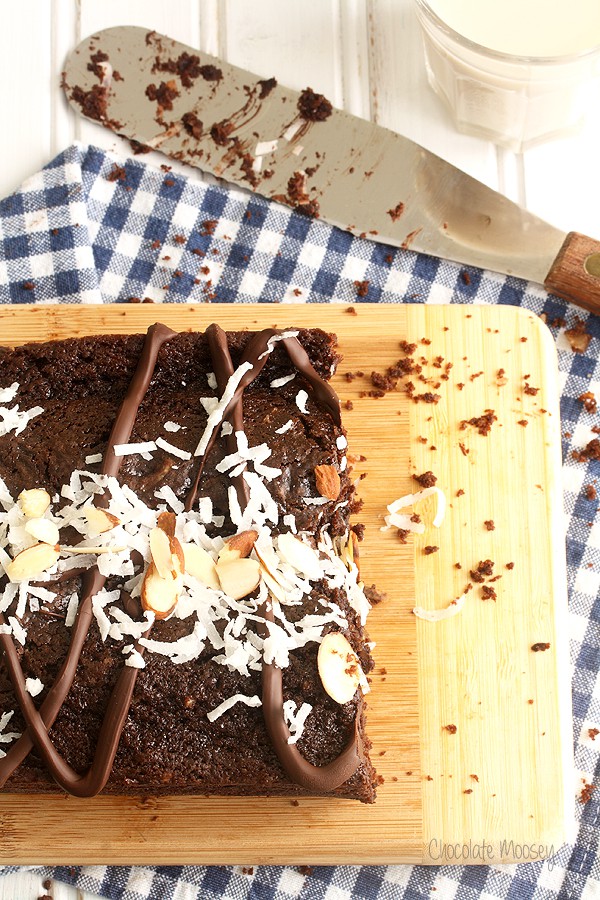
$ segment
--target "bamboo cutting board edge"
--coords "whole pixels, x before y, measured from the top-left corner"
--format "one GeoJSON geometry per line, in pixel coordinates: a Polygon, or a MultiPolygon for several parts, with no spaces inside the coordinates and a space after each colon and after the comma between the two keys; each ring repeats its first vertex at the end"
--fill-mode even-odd
{"type": "MultiPolygon", "coordinates": [[[[39,838],[39,802],[50,802],[48,835],[44,847],[38,845],[36,862],[56,862],[57,832],[70,862],[239,862],[360,862],[364,863],[439,862],[426,852],[432,828],[442,821],[447,796],[442,790],[433,804],[426,779],[419,766],[423,748],[410,745],[424,723],[424,709],[411,708],[410,701],[417,698],[417,680],[423,699],[423,669],[415,649],[449,623],[417,623],[407,614],[412,604],[412,557],[394,544],[397,555],[392,564],[406,582],[395,601],[403,615],[395,624],[408,652],[386,678],[374,679],[369,734],[389,755],[373,761],[388,778],[374,807],[360,807],[348,801],[302,800],[291,818],[289,801],[272,798],[267,800],[175,798],[98,798],[85,806],[71,798],[28,798],[12,794],[0,799],[0,820],[3,825],[2,855],[12,862],[31,861],[32,846],[24,822],[35,822],[39,838]],[[398,735],[400,750],[392,746],[377,716],[377,702],[389,704],[391,679],[398,686],[398,668],[403,665],[408,701],[395,697],[407,725],[398,735]],[[77,835],[64,832],[76,819],[80,832],[94,836],[75,861],[70,854],[77,835]],[[252,827],[231,838],[231,813],[252,823],[252,827]],[[290,849],[286,828],[302,829],[303,847],[290,849]],[[255,851],[256,828],[267,830],[270,846],[255,851]],[[406,778],[390,783],[389,772],[399,772],[399,765],[415,767],[406,778]],[[209,838],[197,828],[200,821],[215,823],[209,838]],[[181,819],[186,822],[184,846],[179,827],[181,819]]],[[[179,329],[203,327],[215,318],[226,328],[297,324],[316,325],[338,332],[342,351],[355,347],[340,369],[356,368],[357,347],[362,368],[376,367],[369,339],[376,339],[383,356],[402,338],[412,340],[436,332],[429,355],[439,351],[441,321],[450,322],[450,330],[479,325],[496,316],[504,328],[509,319],[515,332],[527,327],[543,361],[543,389],[554,403],[558,397],[550,335],[535,317],[515,308],[433,307],[418,305],[371,306],[358,304],[352,317],[343,306],[164,306],[73,307],[5,307],[0,310],[3,343],[45,340],[79,333],[137,331],[158,319],[179,329]]],[[[378,571],[377,551],[373,554],[382,505],[410,489],[410,476],[423,450],[402,442],[402,425],[395,424],[390,441],[380,440],[386,452],[401,453],[395,475],[386,470],[384,488],[364,481],[368,528],[364,566],[378,571]]],[[[361,401],[370,419],[375,411],[388,422],[411,422],[411,439],[420,423],[421,403],[409,406],[399,394],[376,401],[361,401]]],[[[555,681],[560,683],[559,670],[567,689],[557,700],[556,717],[568,733],[568,660],[560,651],[554,662],[555,681]]],[[[359,451],[370,430],[358,411],[344,414],[352,449],[359,451]]],[[[567,793],[563,792],[564,809],[551,830],[538,828],[539,838],[562,843],[568,817],[567,793]]],[[[557,777],[564,784],[570,763],[568,742],[563,740],[557,777]]],[[[377,608],[370,619],[371,630],[386,653],[384,621],[376,625],[377,608]]],[[[342,399],[356,396],[357,388],[337,379],[342,399]]],[[[498,844],[491,861],[520,861],[503,853],[498,844]]],[[[558,602],[551,612],[553,623],[564,617],[564,604],[558,602]]],[[[469,837],[469,820],[459,817],[461,839],[469,837]]],[[[554,464],[559,457],[555,437],[550,442],[554,464]]],[[[371,455],[366,470],[376,463],[371,455]]],[[[560,576],[555,587],[560,596],[560,576]]],[[[417,576],[423,565],[418,559],[417,576]]]]}

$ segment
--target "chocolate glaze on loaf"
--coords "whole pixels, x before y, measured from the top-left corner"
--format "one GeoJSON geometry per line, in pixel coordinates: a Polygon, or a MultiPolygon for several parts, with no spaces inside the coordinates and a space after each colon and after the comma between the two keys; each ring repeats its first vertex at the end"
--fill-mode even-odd
{"type": "MultiPolygon", "coordinates": [[[[280,512],[278,522],[268,525],[273,536],[290,530],[282,516],[293,516],[297,531],[314,542],[327,532],[334,544],[348,536],[349,516],[359,508],[343,461],[345,441],[337,400],[327,383],[338,361],[333,337],[313,328],[283,339],[276,332],[224,334],[214,325],[204,334],[175,334],[158,325],[147,335],[85,338],[0,350],[0,390],[18,384],[15,400],[20,409],[44,408],[18,435],[13,431],[0,437],[0,475],[15,500],[24,489],[45,488],[54,498],[77,470],[113,474],[152,510],[169,504],[154,492],[166,488],[192,511],[207,497],[212,501],[212,517],[206,524],[207,540],[239,531],[232,519],[232,484],[242,512],[249,495],[248,482],[240,472],[233,478],[216,467],[239,448],[235,433],[244,430],[250,448],[266,443],[271,452],[266,465],[282,471],[266,485],[280,512]],[[200,398],[220,398],[232,374],[248,357],[253,363],[223,417],[233,425],[229,436],[216,429],[203,454],[195,455],[209,417],[200,398]],[[184,460],[159,447],[146,460],[139,453],[115,458],[113,444],[154,441],[160,435],[191,456],[184,460]],[[315,466],[330,465],[339,471],[340,491],[337,500],[322,502],[315,487],[315,466]],[[86,465],[86,456],[102,454],[103,464],[86,465]],[[174,435],[164,431],[167,420],[182,426],[174,435]],[[270,382],[291,375],[295,378],[273,388],[270,382]]],[[[56,791],[38,709],[50,725],[49,737],[59,759],[54,778],[73,793],[207,793],[239,795],[325,793],[373,802],[376,777],[368,757],[368,740],[364,733],[364,700],[360,688],[351,701],[340,706],[325,693],[316,666],[318,645],[314,639],[292,650],[286,667],[266,662],[244,674],[214,659],[219,655],[209,641],[195,658],[180,663],[140,645],[128,635],[103,639],[94,614],[84,623],[83,600],[102,589],[104,581],[93,568],[81,574],[59,573],[38,585],[55,593],[55,599],[26,604],[16,619],[27,635],[22,645],[14,632],[1,634],[0,715],[14,709],[7,732],[41,731],[26,755],[28,736],[1,744],[0,775],[5,790],[56,791]],[[114,735],[115,756],[108,761],[108,782],[85,775],[112,724],[105,709],[124,692],[132,692],[131,702],[119,703],[125,724],[114,735]],[[86,625],[72,683],[67,692],[54,685],[79,626],[65,627],[64,616],[75,591],[80,598],[79,619],[86,625]],[[289,744],[281,702],[312,706],[297,745],[289,744]],[[237,703],[211,723],[206,714],[236,694],[263,699],[262,708],[237,703]],[[27,679],[39,679],[44,688],[33,698],[16,687],[19,667],[27,679]],[[134,644],[143,655],[143,669],[124,663],[123,647],[134,644]]],[[[300,604],[284,607],[288,623],[337,605],[346,620],[343,629],[366,674],[372,666],[361,617],[344,586],[325,577],[311,583],[300,604]]],[[[171,643],[192,631],[193,617],[174,616],[151,624],[151,640],[171,643]]],[[[143,623],[140,601],[122,587],[128,578],[108,574],[105,590],[121,592],[110,606],[143,623]]],[[[255,634],[264,639],[275,616],[269,599],[256,606],[255,634]]],[[[23,602],[18,595],[2,615],[5,633],[23,602]]],[[[79,543],[82,535],[67,527],[61,529],[61,545],[79,543]]],[[[334,619],[321,627],[321,634],[342,627],[334,619]]],[[[135,572],[143,572],[143,560],[134,556],[135,572]]],[[[0,581],[0,600],[8,585],[5,575],[0,581]]],[[[67,501],[56,499],[53,512],[67,501]]]]}

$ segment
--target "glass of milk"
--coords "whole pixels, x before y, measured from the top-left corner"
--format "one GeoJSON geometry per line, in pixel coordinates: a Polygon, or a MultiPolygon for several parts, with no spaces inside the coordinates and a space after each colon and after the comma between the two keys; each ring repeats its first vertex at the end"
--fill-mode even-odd
{"type": "Polygon", "coordinates": [[[596,116],[600,107],[600,0],[415,0],[417,13],[422,29],[429,83],[449,107],[458,130],[479,136],[518,152],[543,141],[575,132],[581,127],[586,115],[596,116]]]}

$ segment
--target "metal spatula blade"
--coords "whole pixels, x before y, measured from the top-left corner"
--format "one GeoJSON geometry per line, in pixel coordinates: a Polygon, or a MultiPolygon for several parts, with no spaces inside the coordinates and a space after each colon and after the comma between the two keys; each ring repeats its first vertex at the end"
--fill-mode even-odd
{"type": "Polygon", "coordinates": [[[118,27],[105,30],[83,41],[67,59],[63,83],[68,100],[79,113],[126,137],[310,215],[374,240],[543,283],[551,290],[594,311],[600,310],[600,243],[577,233],[565,234],[405,137],[339,110],[332,109],[328,101],[308,90],[298,93],[159,34],[139,27],[118,27]]]}

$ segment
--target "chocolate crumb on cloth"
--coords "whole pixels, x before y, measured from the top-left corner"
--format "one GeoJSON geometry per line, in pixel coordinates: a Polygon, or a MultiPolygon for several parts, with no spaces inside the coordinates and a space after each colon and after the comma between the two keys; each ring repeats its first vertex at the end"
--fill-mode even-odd
{"type": "Polygon", "coordinates": [[[57,785],[78,796],[110,793],[329,794],[373,802],[377,777],[368,758],[363,699],[372,662],[363,627],[370,605],[347,547],[357,542],[348,518],[359,507],[346,465],[346,445],[337,397],[327,382],[338,361],[334,337],[314,329],[225,334],[216,324],[203,333],[175,333],[158,324],[142,335],[72,339],[2,350],[0,403],[16,403],[0,437],[2,547],[0,559],[12,582],[2,581],[0,709],[12,712],[0,762],[0,781],[10,791],[54,791],[57,785]],[[53,723],[49,738],[39,712],[53,723]],[[302,404],[298,402],[300,384],[307,388],[302,404]]]}

